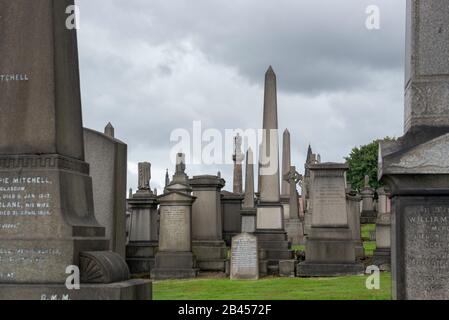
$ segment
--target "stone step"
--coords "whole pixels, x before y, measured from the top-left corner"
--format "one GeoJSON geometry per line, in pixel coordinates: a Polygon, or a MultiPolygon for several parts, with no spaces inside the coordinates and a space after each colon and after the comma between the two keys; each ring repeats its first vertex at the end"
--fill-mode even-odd
{"type": "Polygon", "coordinates": [[[276,249],[283,250],[281,249],[289,250],[290,246],[288,241],[259,241],[259,247],[262,249],[268,250],[271,249],[276,249]]]}

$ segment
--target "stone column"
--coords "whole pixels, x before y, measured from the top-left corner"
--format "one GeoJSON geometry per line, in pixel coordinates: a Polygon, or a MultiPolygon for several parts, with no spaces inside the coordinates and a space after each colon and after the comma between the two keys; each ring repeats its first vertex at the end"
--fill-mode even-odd
{"type": "Polygon", "coordinates": [[[363,264],[356,263],[355,249],[352,232],[349,226],[348,215],[348,211],[346,199],[346,189],[345,174],[348,169],[347,164],[327,163],[310,165],[311,177],[313,212],[311,230],[306,243],[306,260],[298,265],[298,276],[332,276],[348,274],[363,274],[364,270],[363,264]]]}
{"type": "Polygon", "coordinates": [[[127,201],[131,212],[130,235],[130,241],[126,249],[127,262],[132,274],[149,274],[154,266],[155,260],[155,255],[157,251],[159,236],[159,220],[157,195],[151,189],[150,183],[151,175],[151,164],[147,162],[138,163],[138,173],[139,175],[137,192],[127,201]]]}
{"type": "MultiPolygon", "coordinates": [[[[290,132],[286,128],[283,134],[283,142],[282,171],[282,175],[285,176],[289,174],[290,173],[291,165],[291,151],[290,132]]],[[[290,184],[288,181],[284,180],[282,182],[282,188],[281,195],[286,196],[290,195],[290,184]]]]}
{"type": "Polygon", "coordinates": [[[382,187],[377,190],[378,198],[378,214],[376,222],[376,249],[374,255],[373,263],[378,266],[384,271],[389,271],[391,263],[391,213],[388,209],[388,200],[389,194],[384,190],[386,189],[382,187]]]}
{"type": "Polygon", "coordinates": [[[0,241],[3,249],[0,254],[0,299],[40,300],[48,293],[57,298],[82,299],[116,299],[151,298],[151,287],[148,281],[130,281],[128,268],[123,258],[117,253],[109,252],[109,243],[105,236],[105,229],[95,219],[91,178],[88,165],[85,161],[82,120],[76,30],[66,28],[66,7],[75,4],[73,0],[52,1],[0,0],[0,40],[0,111],[0,225],[12,227],[0,231],[0,241]],[[68,290],[65,284],[67,278],[66,269],[70,264],[80,267],[82,285],[80,290],[68,290]],[[8,208],[8,197],[14,199],[14,208],[8,208]]]}
{"type": "Polygon", "coordinates": [[[381,143],[379,177],[390,189],[392,201],[392,233],[391,245],[393,289],[394,299],[449,299],[449,176],[449,99],[449,60],[447,59],[449,50],[449,30],[446,23],[449,19],[449,9],[448,2],[444,0],[408,0],[407,5],[407,26],[405,88],[405,135],[396,141],[381,143]]]}
{"type": "Polygon", "coordinates": [[[234,140],[235,142],[235,146],[233,158],[234,166],[233,187],[233,192],[238,194],[242,194],[243,190],[242,189],[242,163],[244,158],[243,155],[241,148],[242,144],[242,138],[238,133],[234,140]]]}
{"type": "Polygon", "coordinates": [[[282,206],[280,203],[280,187],[279,164],[278,127],[277,106],[276,75],[270,66],[265,76],[265,91],[263,120],[262,157],[259,161],[260,170],[259,171],[260,190],[259,202],[257,210],[257,228],[261,230],[277,230],[282,231],[284,228],[282,206]]]}
{"type": "Polygon", "coordinates": [[[193,251],[197,259],[197,264],[200,270],[207,271],[219,271],[224,272],[227,255],[226,245],[223,239],[222,231],[221,190],[225,185],[225,181],[217,176],[203,175],[201,176],[194,176],[189,182],[196,200],[192,208],[192,229],[193,251]]]}
{"type": "Polygon", "coordinates": [[[361,196],[357,194],[358,193],[351,188],[348,188],[347,194],[346,196],[347,200],[348,216],[348,221],[354,243],[355,253],[356,259],[360,259],[365,257],[363,244],[361,236],[360,211],[361,196]]]}
{"type": "Polygon", "coordinates": [[[254,157],[253,152],[250,147],[246,155],[246,166],[245,175],[246,173],[245,182],[245,195],[241,212],[241,233],[254,233],[256,230],[256,218],[257,218],[255,205],[254,182],[254,157]]]}
{"type": "Polygon", "coordinates": [[[259,241],[260,248],[266,251],[268,264],[272,266],[275,273],[280,260],[289,259],[292,257],[284,226],[283,211],[283,207],[280,201],[280,184],[278,128],[277,101],[276,76],[271,66],[266,73],[265,78],[265,89],[264,102],[262,148],[261,157],[259,160],[259,179],[260,193],[257,205],[257,234],[259,241]]]}

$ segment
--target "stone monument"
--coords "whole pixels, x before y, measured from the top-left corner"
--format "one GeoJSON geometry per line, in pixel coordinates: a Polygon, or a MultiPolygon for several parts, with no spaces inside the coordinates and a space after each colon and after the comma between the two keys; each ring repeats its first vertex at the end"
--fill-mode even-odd
{"type": "Polygon", "coordinates": [[[151,295],[151,282],[144,280],[129,280],[129,271],[124,260],[119,254],[109,251],[109,242],[105,236],[105,229],[95,219],[91,178],[89,174],[89,166],[85,161],[81,107],[76,30],[69,30],[66,26],[66,9],[74,0],[51,1],[0,0],[0,11],[2,15],[0,21],[0,74],[5,75],[8,81],[0,81],[0,134],[0,272],[0,299],[39,299],[50,296],[60,299],[149,299],[151,295]],[[81,278],[81,290],[68,290],[65,284],[67,278],[66,269],[70,266],[79,267],[81,278]]]}
{"type": "Polygon", "coordinates": [[[257,234],[260,247],[266,251],[268,263],[275,266],[282,260],[290,259],[292,256],[284,227],[283,214],[283,207],[280,201],[280,185],[279,162],[278,129],[277,102],[276,75],[270,66],[265,76],[264,116],[263,114],[262,159],[259,159],[259,177],[260,191],[259,200],[257,204],[257,234]]]}
{"type": "Polygon", "coordinates": [[[289,175],[291,167],[291,151],[290,132],[286,128],[283,134],[282,164],[282,170],[281,193],[281,202],[283,206],[284,221],[290,218],[289,204],[290,206],[290,185],[289,181],[285,180],[285,177],[289,175]]]}
{"type": "Polygon", "coordinates": [[[405,135],[396,141],[381,143],[379,161],[379,177],[390,189],[392,201],[392,237],[391,241],[392,261],[393,295],[395,299],[449,299],[449,150],[449,63],[448,59],[449,45],[449,30],[447,23],[449,16],[449,6],[446,0],[408,0],[407,6],[406,64],[405,73],[405,135]]]}
{"type": "Polygon", "coordinates": [[[244,157],[241,149],[242,145],[242,138],[238,133],[237,135],[234,139],[234,145],[235,145],[233,157],[234,166],[233,187],[233,193],[238,194],[242,194],[242,164],[244,157]]]}
{"type": "Polygon", "coordinates": [[[312,150],[311,145],[309,145],[307,153],[306,160],[304,167],[304,174],[302,186],[302,192],[304,216],[304,233],[306,236],[310,233],[310,229],[312,224],[312,204],[310,200],[311,198],[311,192],[312,192],[310,184],[310,173],[309,166],[318,163],[316,154],[314,154],[312,150]]]}
{"type": "Polygon", "coordinates": [[[285,226],[287,233],[289,241],[294,245],[302,245],[305,243],[304,234],[304,227],[299,215],[299,202],[297,190],[296,186],[302,182],[303,178],[296,170],[296,166],[291,166],[289,171],[284,177],[284,181],[288,182],[290,188],[289,199],[289,216],[285,220],[285,226]]]}
{"type": "Polygon", "coordinates": [[[361,219],[361,224],[374,224],[376,220],[377,213],[374,207],[374,193],[375,195],[374,189],[370,187],[370,180],[367,174],[364,179],[364,187],[360,192],[362,199],[362,209],[361,216],[360,221],[361,219]]]}
{"type": "Polygon", "coordinates": [[[84,138],[85,160],[89,163],[93,186],[94,208],[95,216],[99,223],[106,228],[106,235],[110,242],[110,250],[116,252],[125,258],[126,238],[126,200],[123,194],[126,194],[127,172],[127,145],[114,137],[114,127],[109,123],[105,129],[104,134],[90,129],[84,128],[84,138]]]}
{"type": "Polygon", "coordinates": [[[231,246],[232,237],[236,235],[241,233],[241,224],[240,211],[242,207],[242,203],[244,196],[243,194],[239,194],[223,190],[221,193],[221,206],[222,216],[223,238],[227,246],[231,246]]]}
{"type": "Polygon", "coordinates": [[[251,148],[249,148],[246,154],[245,182],[245,192],[244,199],[241,211],[241,229],[242,233],[254,233],[256,230],[257,221],[256,223],[257,215],[257,211],[255,205],[254,180],[254,157],[253,152],[251,148]]]}
{"type": "Polygon", "coordinates": [[[151,271],[151,277],[155,279],[173,279],[192,278],[196,277],[198,270],[196,269],[195,258],[192,252],[192,205],[195,201],[195,197],[191,195],[192,189],[188,182],[188,177],[185,172],[185,154],[179,153],[176,159],[176,168],[175,173],[171,182],[164,190],[164,194],[158,197],[160,205],[160,220],[159,249],[155,259],[155,267],[151,271]]]}
{"type": "Polygon", "coordinates": [[[345,174],[348,169],[347,164],[327,163],[319,164],[309,165],[311,175],[310,180],[312,190],[311,199],[313,210],[312,223],[311,230],[306,243],[306,261],[298,264],[297,272],[299,276],[332,276],[352,274],[363,274],[364,270],[363,264],[356,263],[354,243],[352,233],[349,227],[346,197],[346,189],[345,174]]]}
{"type": "Polygon", "coordinates": [[[188,181],[193,191],[193,196],[197,198],[192,207],[192,237],[193,253],[195,254],[198,268],[203,271],[225,271],[225,264],[227,257],[227,248],[222,235],[222,225],[221,190],[225,185],[225,181],[217,176],[204,175],[200,176],[195,176],[188,181]]]}
{"type": "Polygon", "coordinates": [[[360,195],[348,185],[346,197],[347,202],[348,218],[348,223],[351,230],[352,236],[353,242],[354,240],[355,255],[357,259],[363,259],[365,256],[363,242],[361,236],[361,231],[360,214],[361,216],[360,204],[362,199],[360,195]]]}
{"type": "Polygon", "coordinates": [[[159,233],[159,220],[157,195],[151,189],[151,164],[147,162],[138,163],[138,190],[128,200],[128,204],[131,214],[129,242],[126,248],[126,260],[132,274],[149,274],[154,266],[155,260],[155,256],[158,247],[159,233]]]}
{"type": "Polygon", "coordinates": [[[385,271],[389,271],[391,268],[391,213],[389,209],[388,203],[388,199],[389,195],[386,191],[384,187],[377,189],[378,199],[378,215],[376,223],[376,249],[374,253],[373,262],[375,265],[379,266],[381,270],[385,271]]]}
{"type": "Polygon", "coordinates": [[[232,241],[231,256],[231,280],[259,280],[259,272],[258,241],[256,236],[251,235],[247,233],[244,233],[233,237],[232,241]]]}

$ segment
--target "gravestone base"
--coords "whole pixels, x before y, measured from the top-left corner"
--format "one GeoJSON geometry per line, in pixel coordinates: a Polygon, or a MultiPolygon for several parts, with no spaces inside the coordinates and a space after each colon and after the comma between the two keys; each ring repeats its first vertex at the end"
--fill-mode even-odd
{"type": "Polygon", "coordinates": [[[377,266],[378,266],[381,271],[390,271],[391,269],[391,250],[388,248],[377,248],[374,253],[373,258],[373,264],[377,266]]]}
{"type": "Polygon", "coordinates": [[[192,241],[192,250],[195,255],[197,267],[202,271],[208,271],[225,272],[226,266],[227,254],[227,250],[226,243],[223,240],[219,241],[192,241]]]}
{"type": "Polygon", "coordinates": [[[297,274],[300,276],[334,276],[356,274],[363,274],[364,270],[364,266],[360,263],[356,263],[356,258],[354,244],[350,228],[345,227],[313,228],[312,226],[310,235],[307,241],[306,250],[306,261],[299,263],[297,274]]]}
{"type": "Polygon", "coordinates": [[[360,222],[362,225],[365,224],[375,224],[377,219],[377,212],[375,211],[362,211],[360,218],[360,222]]]}
{"type": "Polygon", "coordinates": [[[68,290],[65,285],[49,284],[0,284],[0,300],[152,300],[152,282],[149,280],[135,279],[126,281],[109,284],[80,284],[80,290],[68,290]]]}
{"type": "Polygon", "coordinates": [[[301,220],[299,219],[289,219],[284,221],[289,243],[290,242],[293,245],[304,245],[305,243],[303,224],[301,220]]]}
{"type": "Polygon", "coordinates": [[[293,252],[290,248],[290,245],[287,239],[287,235],[285,231],[279,230],[257,230],[255,233],[258,239],[259,247],[260,248],[265,251],[265,260],[267,260],[268,266],[273,265],[278,265],[280,260],[288,260],[293,259],[293,252]]]}
{"type": "Polygon", "coordinates": [[[302,262],[297,265],[297,277],[330,277],[334,276],[357,275],[363,275],[365,270],[363,264],[359,263],[318,263],[302,262]]]}
{"type": "Polygon", "coordinates": [[[363,243],[361,240],[356,240],[354,241],[354,245],[355,255],[356,259],[361,259],[365,258],[365,253],[363,243]]]}
{"type": "Polygon", "coordinates": [[[155,263],[155,268],[151,272],[151,278],[156,280],[177,279],[182,279],[195,278],[197,275],[199,270],[195,268],[195,259],[194,255],[190,252],[158,252],[156,256],[155,263]]]}
{"type": "Polygon", "coordinates": [[[158,248],[158,242],[152,241],[154,242],[132,242],[127,245],[126,250],[126,261],[132,275],[150,273],[154,267],[155,263],[155,256],[157,252],[158,248]]]}
{"type": "Polygon", "coordinates": [[[268,261],[266,260],[260,260],[259,263],[259,273],[260,277],[264,277],[268,275],[268,261]]]}
{"type": "Polygon", "coordinates": [[[279,263],[279,276],[284,277],[295,277],[296,275],[296,269],[297,261],[295,260],[281,260],[279,263]]]}

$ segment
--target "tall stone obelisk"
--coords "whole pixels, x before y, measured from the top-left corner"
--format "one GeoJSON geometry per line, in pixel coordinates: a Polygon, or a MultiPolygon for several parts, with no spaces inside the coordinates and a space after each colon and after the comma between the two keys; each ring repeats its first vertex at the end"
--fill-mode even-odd
{"type": "Polygon", "coordinates": [[[380,152],[379,177],[390,188],[392,203],[391,236],[393,294],[395,299],[449,299],[449,114],[449,30],[447,22],[449,18],[449,2],[445,0],[407,0],[407,26],[405,88],[405,135],[396,141],[381,143],[380,152]]]}
{"type": "Polygon", "coordinates": [[[271,65],[265,75],[265,88],[263,118],[262,153],[262,157],[259,161],[259,181],[260,191],[259,200],[257,206],[257,231],[259,239],[259,244],[261,248],[267,250],[268,264],[278,264],[279,260],[289,259],[292,256],[288,246],[287,235],[284,230],[283,211],[283,207],[280,201],[280,184],[279,161],[279,148],[277,102],[276,76],[271,65]]]}
{"type": "MultiPolygon", "coordinates": [[[[291,166],[291,150],[290,133],[288,129],[285,129],[284,133],[283,134],[282,165],[282,173],[283,177],[289,174],[291,166]]],[[[286,196],[290,195],[290,184],[287,180],[283,179],[282,180],[281,196],[286,196]]]]}
{"type": "Polygon", "coordinates": [[[16,0],[0,0],[0,137],[0,299],[44,299],[50,296],[57,299],[117,299],[148,298],[150,287],[147,282],[128,281],[129,271],[124,260],[120,255],[102,250],[108,250],[108,241],[105,237],[105,230],[95,219],[93,205],[92,180],[89,174],[89,165],[85,162],[83,137],[76,30],[69,30],[66,25],[66,8],[74,4],[74,0],[42,0],[38,1],[16,0]],[[81,289],[69,291],[65,285],[67,266],[79,266],[81,273],[81,289]]]}
{"type": "Polygon", "coordinates": [[[283,215],[282,206],[280,203],[280,186],[279,163],[278,128],[277,99],[276,76],[271,65],[265,75],[265,87],[263,117],[262,157],[259,161],[259,173],[260,189],[259,202],[257,216],[257,229],[268,229],[283,230],[283,215]]]}
{"type": "Polygon", "coordinates": [[[244,157],[241,149],[242,145],[242,138],[238,133],[237,135],[234,139],[234,149],[233,160],[234,164],[233,183],[233,193],[240,194],[242,194],[243,190],[242,189],[242,164],[244,157]]]}
{"type": "Polygon", "coordinates": [[[265,78],[264,111],[263,109],[263,130],[262,143],[263,149],[262,158],[259,176],[261,189],[260,192],[260,201],[276,203],[280,201],[280,186],[279,163],[278,121],[277,108],[277,97],[276,76],[271,66],[270,66],[266,73],[265,78]]]}
{"type": "Polygon", "coordinates": [[[241,211],[241,232],[254,233],[256,230],[256,211],[255,202],[254,179],[254,157],[253,152],[251,148],[249,148],[246,154],[245,182],[245,187],[244,198],[241,211]]]}

